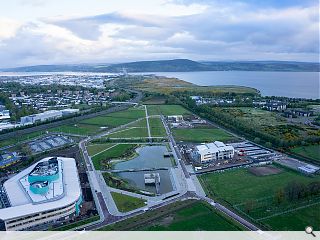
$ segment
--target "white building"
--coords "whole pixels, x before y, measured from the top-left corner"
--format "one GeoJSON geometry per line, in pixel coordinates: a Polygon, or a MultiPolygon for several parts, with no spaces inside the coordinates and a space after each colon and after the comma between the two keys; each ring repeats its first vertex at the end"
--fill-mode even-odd
{"type": "Polygon", "coordinates": [[[10,119],[10,111],[8,110],[1,110],[0,113],[0,122],[2,120],[6,120],[10,119]]]}
{"type": "Polygon", "coordinates": [[[204,144],[196,146],[194,153],[193,151],[193,156],[195,160],[201,163],[206,163],[215,161],[220,160],[233,158],[234,154],[234,150],[233,146],[227,145],[226,146],[223,142],[217,141],[208,144],[204,144]]]}
{"type": "Polygon", "coordinates": [[[41,113],[32,115],[21,117],[21,125],[33,124],[38,122],[42,122],[44,121],[57,119],[62,117],[62,112],[58,110],[51,110],[41,113]]]}
{"type": "Polygon", "coordinates": [[[171,115],[173,116],[168,116],[168,121],[178,122],[176,123],[181,122],[183,121],[183,116],[181,115],[171,115]]]}
{"type": "Polygon", "coordinates": [[[75,159],[71,158],[64,158],[60,157],[54,158],[49,157],[41,160],[6,181],[3,186],[5,194],[0,195],[0,197],[5,198],[10,203],[9,207],[0,209],[0,230],[28,230],[35,229],[40,226],[49,223],[63,221],[73,217],[79,213],[82,201],[82,197],[80,184],[75,159]]]}
{"type": "Polygon", "coordinates": [[[75,109],[67,108],[69,109],[65,109],[61,110],[62,116],[65,116],[75,114],[79,112],[79,109],[75,109]]]}

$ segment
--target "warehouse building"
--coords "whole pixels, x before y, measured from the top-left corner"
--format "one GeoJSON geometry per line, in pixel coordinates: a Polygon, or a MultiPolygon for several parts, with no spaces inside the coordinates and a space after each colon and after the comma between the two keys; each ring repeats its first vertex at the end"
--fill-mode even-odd
{"type": "Polygon", "coordinates": [[[74,217],[79,214],[82,201],[82,195],[75,159],[58,157],[50,158],[41,159],[42,160],[22,171],[4,183],[3,189],[9,202],[10,206],[0,210],[0,222],[1,230],[13,231],[18,230],[30,230],[39,229],[49,223],[53,223],[62,222],[74,217]]]}
{"type": "Polygon", "coordinates": [[[38,122],[42,122],[44,121],[57,119],[62,117],[62,112],[58,110],[49,110],[51,111],[46,111],[42,113],[31,115],[23,117],[21,117],[21,125],[33,124],[38,122]]]}
{"type": "Polygon", "coordinates": [[[233,158],[234,154],[234,150],[233,146],[227,145],[226,146],[223,142],[217,141],[216,141],[212,143],[199,145],[195,147],[195,151],[192,153],[194,160],[200,163],[206,163],[215,161],[220,160],[233,158]]]}

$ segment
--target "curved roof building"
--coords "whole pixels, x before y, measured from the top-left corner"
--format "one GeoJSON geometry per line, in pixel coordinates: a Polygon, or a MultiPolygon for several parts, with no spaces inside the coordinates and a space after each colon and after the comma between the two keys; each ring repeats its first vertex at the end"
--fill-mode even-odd
{"type": "Polygon", "coordinates": [[[78,214],[79,212],[82,200],[81,189],[75,159],[71,158],[66,158],[58,157],[56,158],[45,158],[29,167],[8,180],[3,185],[6,196],[10,203],[10,207],[0,209],[0,226],[5,226],[5,230],[24,230],[33,229],[50,222],[63,221],[78,214]]]}

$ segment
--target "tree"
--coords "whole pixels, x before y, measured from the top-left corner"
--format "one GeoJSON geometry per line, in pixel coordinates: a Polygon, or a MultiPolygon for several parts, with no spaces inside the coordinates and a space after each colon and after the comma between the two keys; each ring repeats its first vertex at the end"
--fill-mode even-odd
{"type": "Polygon", "coordinates": [[[277,204],[281,204],[284,200],[285,198],[285,194],[283,189],[278,189],[278,191],[276,191],[275,196],[275,200],[277,204]]]}

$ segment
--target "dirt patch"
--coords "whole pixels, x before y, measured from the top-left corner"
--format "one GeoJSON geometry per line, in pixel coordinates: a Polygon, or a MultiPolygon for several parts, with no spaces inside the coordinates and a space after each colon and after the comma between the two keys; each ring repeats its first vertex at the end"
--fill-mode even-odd
{"type": "Polygon", "coordinates": [[[278,168],[270,166],[266,166],[262,167],[252,167],[248,169],[249,172],[256,176],[266,176],[271,175],[278,174],[282,172],[282,170],[278,168]]]}
{"type": "Polygon", "coordinates": [[[160,220],[161,221],[155,224],[157,225],[164,226],[168,226],[173,222],[174,218],[172,215],[170,215],[160,220]]]}

